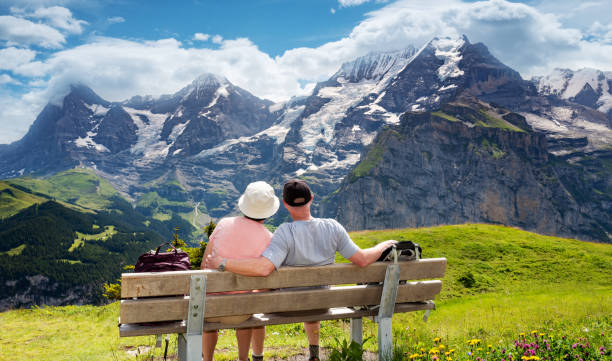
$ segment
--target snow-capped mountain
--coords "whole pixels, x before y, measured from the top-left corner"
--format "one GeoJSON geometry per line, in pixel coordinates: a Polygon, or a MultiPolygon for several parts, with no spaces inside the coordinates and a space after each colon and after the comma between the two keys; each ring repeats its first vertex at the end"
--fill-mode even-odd
{"type": "Polygon", "coordinates": [[[547,135],[550,145],[550,151],[557,155],[569,155],[576,152],[584,152],[589,153],[608,147],[612,142],[612,73],[591,69],[583,69],[575,71],[567,69],[555,69],[551,74],[541,77],[535,77],[531,80],[537,88],[540,98],[535,98],[530,107],[524,109],[520,112],[535,129],[547,135]]]}
{"type": "Polygon", "coordinates": [[[135,97],[122,103],[112,103],[101,98],[93,90],[82,84],[71,86],[67,95],[58,103],[49,103],[37,118],[27,134],[19,141],[7,146],[0,163],[0,173],[2,177],[10,177],[22,174],[54,172],[59,169],[79,164],[95,167],[110,162],[115,166],[131,167],[148,166],[150,162],[161,165],[173,157],[194,155],[214,146],[226,139],[232,139],[255,133],[272,125],[274,120],[269,108],[274,103],[256,97],[244,90],[231,84],[227,79],[206,73],[175,94],[162,96],[156,99],[149,97],[135,97]]]}
{"type": "MultiPolygon", "coordinates": [[[[505,118],[500,125],[544,133],[551,148],[538,141],[539,151],[570,158],[604,150],[612,143],[611,118],[607,104],[610,91],[610,74],[587,76],[564,71],[555,79],[553,75],[528,81],[494,57],[483,44],[472,44],[465,36],[456,39],[436,38],[417,50],[412,47],[393,52],[372,53],[343,64],[333,76],[317,85],[311,95],[276,104],[256,97],[220,76],[211,74],[202,75],[177,93],[156,98],[139,96],[117,103],[105,101],[84,85],[74,86],[60,104],[49,104],[38,117],[25,137],[20,141],[0,148],[0,179],[29,174],[45,174],[79,165],[92,168],[134,199],[147,192],[147,184],[163,177],[176,179],[196,202],[202,202],[213,217],[223,216],[235,210],[235,201],[248,182],[262,179],[278,185],[291,176],[310,180],[315,192],[322,198],[334,191],[351,170],[366,160],[365,155],[382,129],[400,124],[405,113],[434,112],[447,104],[483,104],[482,109],[494,109],[505,118]],[[588,101],[589,88],[598,96],[594,109],[588,101]],[[552,81],[563,74],[565,81],[552,81]],[[580,79],[586,79],[584,84],[574,85],[580,79]]],[[[469,129],[476,126],[496,126],[487,123],[485,114],[477,113],[481,120],[456,118],[469,129]]]]}
{"type": "Polygon", "coordinates": [[[533,81],[537,86],[539,93],[543,95],[554,95],[597,110],[612,117],[612,72],[604,72],[594,69],[585,68],[575,71],[567,69],[555,69],[550,74],[540,77],[534,77],[533,81]]]}

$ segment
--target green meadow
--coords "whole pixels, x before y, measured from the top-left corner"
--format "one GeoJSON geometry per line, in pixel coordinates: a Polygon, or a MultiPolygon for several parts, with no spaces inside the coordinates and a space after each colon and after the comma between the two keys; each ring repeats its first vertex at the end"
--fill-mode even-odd
{"type": "MultiPolygon", "coordinates": [[[[476,352],[469,340],[478,340],[484,351],[508,347],[521,337],[531,337],[532,330],[537,334],[578,340],[583,339],[609,350],[612,344],[612,245],[543,236],[508,227],[488,225],[461,225],[413,229],[357,232],[350,234],[361,247],[368,247],[385,239],[412,240],[423,246],[423,257],[447,257],[448,266],[441,293],[436,301],[437,308],[425,323],[422,312],[394,315],[394,338],[397,348],[396,359],[418,359],[419,349],[426,350],[443,345],[442,351],[453,349],[453,354],[443,359],[466,360],[469,352],[476,352]]],[[[104,306],[82,306],[50,307],[8,311],[0,314],[3,331],[0,335],[0,360],[159,360],[164,349],[154,348],[154,337],[119,338],[117,327],[119,306],[117,302],[104,306]]],[[[306,353],[307,341],[300,324],[267,327],[266,359],[283,358],[306,353]]],[[[337,344],[348,337],[349,322],[340,321],[323,322],[321,344],[325,349],[338,348],[337,344]]],[[[234,331],[221,331],[216,359],[231,360],[237,357],[234,331]]],[[[370,352],[377,351],[376,324],[366,318],[364,326],[365,349],[370,352]]],[[[176,354],[176,339],[171,336],[170,353],[176,354]]],[[[422,359],[435,359],[435,353],[422,359]]]]}
{"type": "Polygon", "coordinates": [[[79,168],[75,168],[70,170],[58,173],[48,178],[17,178],[0,182],[0,191],[7,189],[4,195],[0,194],[2,207],[0,207],[0,216],[7,217],[14,215],[20,210],[28,207],[36,203],[42,203],[51,198],[65,205],[70,204],[81,209],[102,210],[111,205],[111,198],[119,194],[109,182],[97,176],[93,171],[79,168]],[[31,194],[19,189],[15,190],[14,185],[27,189],[31,194]]]}

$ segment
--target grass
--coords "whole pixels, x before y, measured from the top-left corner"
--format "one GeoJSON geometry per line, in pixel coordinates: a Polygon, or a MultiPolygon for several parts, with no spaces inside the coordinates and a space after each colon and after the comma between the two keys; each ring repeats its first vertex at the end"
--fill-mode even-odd
{"type": "Polygon", "coordinates": [[[111,205],[110,198],[119,194],[112,186],[109,182],[97,176],[93,171],[80,168],[77,168],[58,173],[46,179],[22,178],[11,179],[11,182],[32,190],[32,191],[42,193],[61,201],[77,205],[89,209],[101,210],[106,208],[111,205]]]}
{"type": "Polygon", "coordinates": [[[445,113],[441,111],[435,111],[437,112],[432,112],[431,115],[437,117],[453,122],[458,122],[459,120],[455,117],[445,113]]]}
{"type": "Polygon", "coordinates": [[[481,143],[482,147],[483,148],[495,159],[500,159],[504,157],[505,156],[505,152],[500,149],[498,145],[493,142],[489,142],[487,139],[483,139],[481,143]]]}
{"type": "MultiPolygon", "coordinates": [[[[80,247],[84,245],[86,240],[99,240],[104,241],[110,237],[111,237],[117,233],[114,226],[105,226],[104,231],[96,234],[86,234],[76,231],[77,237],[69,249],[69,253],[80,247]]],[[[99,226],[93,225],[98,227],[93,227],[93,229],[99,229],[99,226]]]]}
{"type": "Polygon", "coordinates": [[[7,181],[0,181],[0,217],[4,217],[7,218],[16,214],[20,211],[34,204],[39,204],[47,201],[47,199],[23,191],[14,187],[7,181]]]}
{"type": "Polygon", "coordinates": [[[5,252],[0,252],[0,255],[4,255],[13,256],[20,255],[26,247],[25,243],[21,245],[16,247],[9,250],[5,252]]]}
{"type": "MultiPolygon", "coordinates": [[[[423,312],[394,315],[394,339],[399,347],[409,347],[419,344],[430,344],[433,337],[441,337],[446,345],[465,353],[467,349],[466,340],[478,338],[489,344],[511,343],[520,333],[535,330],[580,336],[593,332],[605,332],[609,344],[612,325],[612,245],[591,243],[538,235],[508,227],[470,224],[464,225],[378,231],[355,232],[350,235],[362,247],[368,247],[385,239],[412,240],[422,245],[425,257],[446,257],[448,261],[447,273],[443,280],[443,289],[427,322],[422,321],[423,312]]],[[[154,337],[119,338],[116,325],[119,308],[118,302],[104,306],[67,306],[8,311],[0,314],[4,332],[0,333],[0,360],[36,359],[41,360],[134,360],[127,352],[143,345],[154,345],[154,337]]],[[[269,326],[266,342],[266,358],[278,357],[285,358],[304,352],[307,342],[301,324],[269,326]]],[[[323,347],[336,346],[335,339],[348,338],[349,322],[340,320],[323,322],[321,338],[323,347]]],[[[237,358],[234,331],[221,331],[215,359],[228,360],[237,358]]],[[[377,351],[376,325],[367,318],[364,322],[364,338],[373,337],[364,347],[370,351],[377,351]]],[[[162,349],[153,349],[148,355],[162,355],[162,349]]],[[[176,338],[172,337],[171,352],[176,353],[176,338]]]]}
{"type": "Polygon", "coordinates": [[[375,167],[382,159],[385,149],[381,144],[384,144],[379,140],[370,151],[366,155],[364,160],[358,163],[356,167],[352,171],[350,177],[353,180],[368,175],[371,169],[375,167]]]}
{"type": "Polygon", "coordinates": [[[477,119],[475,125],[478,126],[492,128],[496,128],[525,133],[526,132],[522,129],[501,118],[495,117],[484,111],[480,109],[479,113],[485,119],[477,119]]]}

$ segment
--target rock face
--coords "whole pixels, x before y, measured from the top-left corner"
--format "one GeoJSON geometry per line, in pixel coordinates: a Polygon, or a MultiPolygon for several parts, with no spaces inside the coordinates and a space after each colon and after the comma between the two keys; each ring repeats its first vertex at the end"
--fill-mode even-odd
{"type": "Polygon", "coordinates": [[[42,275],[28,276],[21,280],[7,281],[4,288],[9,296],[0,298],[0,311],[4,311],[16,308],[26,308],[38,305],[52,305],[56,306],[89,304],[102,302],[99,292],[100,285],[96,284],[67,287],[56,282],[51,281],[47,276],[42,275]],[[11,288],[17,286],[21,290],[17,292],[12,292],[11,288]]]}
{"type": "Polygon", "coordinates": [[[564,176],[559,174],[558,159],[547,153],[547,142],[544,135],[525,130],[502,120],[512,113],[478,104],[462,104],[450,103],[437,112],[405,113],[400,124],[381,132],[363,159],[345,180],[336,196],[330,199],[329,204],[338,206],[325,210],[329,215],[337,215],[339,221],[351,230],[414,227],[471,222],[481,222],[511,225],[544,234],[610,241],[606,233],[612,225],[605,214],[585,210],[583,201],[564,176]]]}

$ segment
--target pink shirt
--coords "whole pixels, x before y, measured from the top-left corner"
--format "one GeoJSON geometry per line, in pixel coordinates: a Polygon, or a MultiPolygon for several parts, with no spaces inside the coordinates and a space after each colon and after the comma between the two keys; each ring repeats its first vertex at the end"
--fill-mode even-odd
{"type": "Polygon", "coordinates": [[[244,217],[240,216],[238,217],[230,217],[221,219],[218,223],[210,237],[210,241],[213,246],[213,253],[223,258],[235,259],[256,258],[260,256],[269,244],[273,234],[262,224],[244,217]]]}

